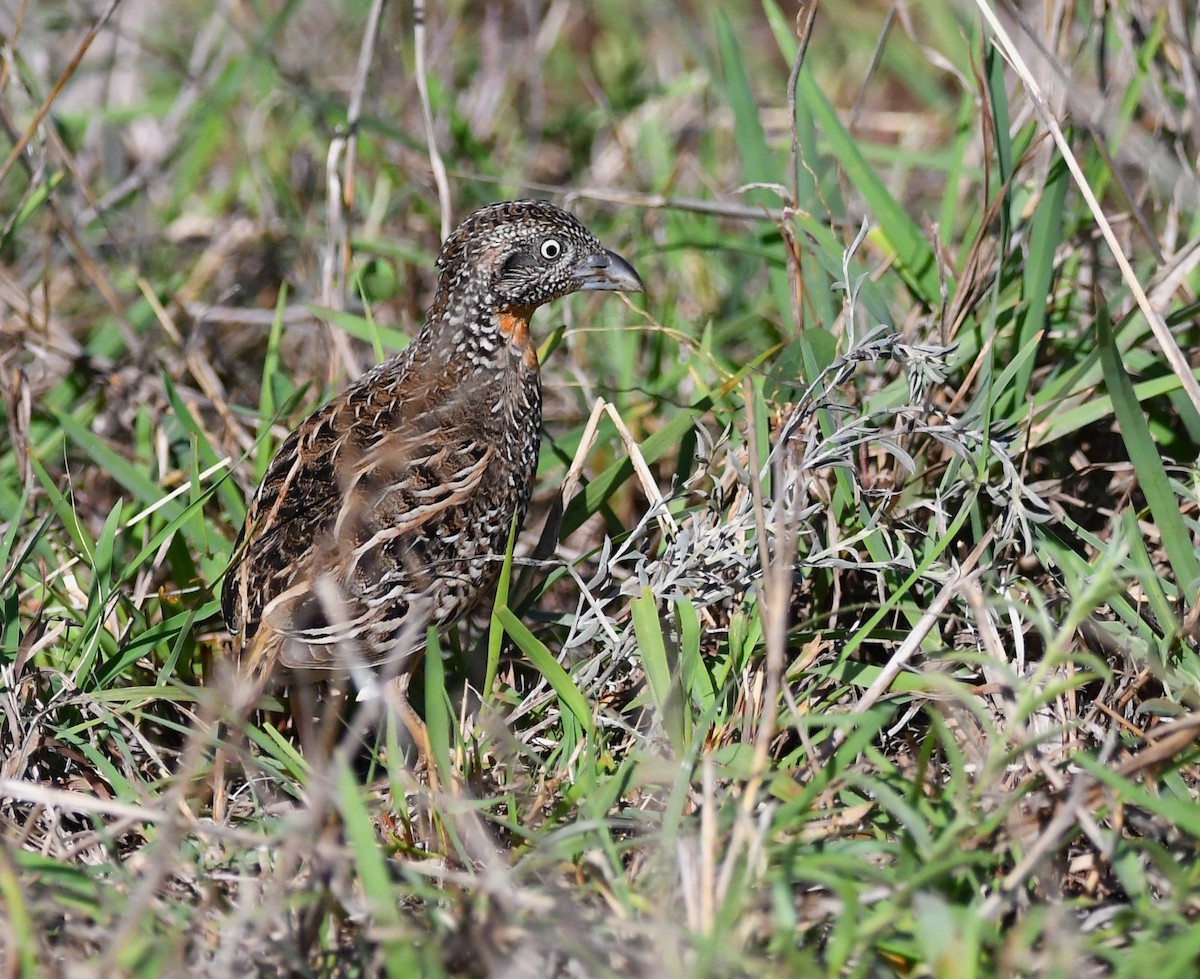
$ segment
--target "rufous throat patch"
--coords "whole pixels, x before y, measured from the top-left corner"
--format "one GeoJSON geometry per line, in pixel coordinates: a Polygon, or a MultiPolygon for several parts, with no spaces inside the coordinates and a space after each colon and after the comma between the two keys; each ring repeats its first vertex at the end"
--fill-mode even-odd
{"type": "Polygon", "coordinates": [[[517,309],[499,313],[499,330],[513,348],[520,352],[526,365],[532,368],[538,367],[537,352],[529,330],[529,326],[532,310],[517,309]]]}

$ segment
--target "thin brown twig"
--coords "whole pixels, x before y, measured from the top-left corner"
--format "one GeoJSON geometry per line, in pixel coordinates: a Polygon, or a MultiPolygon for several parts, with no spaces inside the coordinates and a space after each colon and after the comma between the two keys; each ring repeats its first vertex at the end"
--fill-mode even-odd
{"type": "Polygon", "coordinates": [[[850,110],[847,121],[847,128],[852,134],[856,130],[871,80],[875,75],[881,65],[883,54],[897,16],[897,10],[894,2],[889,8],[879,32],[871,60],[850,110]]]}
{"type": "Polygon", "coordinates": [[[373,0],[360,48],[353,85],[347,111],[345,184],[343,189],[345,206],[353,207],[355,180],[355,167],[358,127],[361,116],[365,90],[374,54],[379,25],[386,0],[373,0]]]}
{"type": "Polygon", "coordinates": [[[797,30],[799,41],[787,83],[787,96],[791,142],[790,147],[790,198],[781,215],[779,229],[785,244],[791,285],[789,292],[794,328],[798,331],[803,328],[803,292],[804,280],[801,270],[801,253],[790,216],[793,211],[799,208],[799,172],[802,165],[797,117],[797,87],[811,37],[819,0],[811,0],[797,16],[797,30]]]}
{"type": "Polygon", "coordinates": [[[0,166],[0,186],[4,183],[14,163],[20,158],[33,135],[39,128],[65,86],[78,69],[84,57],[101,30],[112,16],[122,0],[110,0],[109,5],[91,25],[50,92],[36,111],[32,120],[15,142],[8,156],[0,166]]]}
{"type": "MultiPolygon", "coordinates": [[[[352,256],[348,214],[354,203],[355,169],[358,123],[361,116],[365,90],[374,54],[380,21],[386,0],[373,0],[361,41],[356,69],[348,103],[346,124],[332,140],[326,157],[327,231],[329,242],[322,264],[322,303],[331,309],[345,309],[347,282],[349,278],[352,256]]],[[[347,375],[353,378],[362,372],[344,330],[331,329],[328,334],[347,375]]]]}
{"type": "Polygon", "coordinates": [[[814,26],[819,0],[812,0],[803,7],[803,12],[797,14],[799,44],[796,56],[792,64],[787,84],[787,99],[791,144],[791,166],[790,170],[792,206],[798,206],[799,194],[799,182],[800,150],[797,116],[797,91],[800,72],[803,66],[814,26]]]}
{"type": "MultiPolygon", "coordinates": [[[[727,893],[743,850],[752,845],[756,838],[751,819],[767,769],[771,745],[776,731],[778,702],[783,679],[795,544],[794,528],[786,507],[777,504],[774,547],[773,552],[767,537],[761,465],[757,448],[758,434],[753,407],[753,389],[748,378],[745,383],[748,452],[755,523],[758,540],[760,565],[763,569],[763,584],[760,605],[766,654],[766,683],[758,700],[760,712],[749,776],[744,788],[730,844],[717,885],[718,898],[727,893]]],[[[778,494],[779,488],[773,484],[772,491],[778,494]]]]}
{"type": "MultiPolygon", "coordinates": [[[[4,41],[14,52],[24,24],[27,5],[27,0],[20,0],[17,10],[13,19],[13,25],[11,31],[4,41]]],[[[9,70],[11,63],[11,58],[2,58],[0,62],[0,94],[6,89],[9,81],[9,70]]]]}
{"type": "Polygon", "coordinates": [[[414,35],[416,79],[426,134],[429,159],[438,194],[441,231],[441,236],[444,241],[451,232],[452,213],[449,186],[446,169],[438,148],[426,76],[426,6],[424,0],[414,0],[413,6],[414,20],[414,35]]]}

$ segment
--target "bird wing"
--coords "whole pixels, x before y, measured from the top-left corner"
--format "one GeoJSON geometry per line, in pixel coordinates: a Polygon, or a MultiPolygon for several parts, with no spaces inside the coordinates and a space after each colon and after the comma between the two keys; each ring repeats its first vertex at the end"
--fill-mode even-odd
{"type": "Polygon", "coordinates": [[[239,541],[241,553],[223,585],[222,602],[227,621],[246,647],[262,628],[280,637],[284,665],[311,668],[333,667],[347,648],[357,646],[368,661],[409,655],[423,648],[425,623],[450,620],[475,587],[472,581],[446,574],[458,546],[467,542],[468,509],[492,471],[496,450],[461,421],[469,413],[408,410],[431,399],[359,398],[355,387],[311,416],[280,446],[251,505],[239,541]]]}
{"type": "Polygon", "coordinates": [[[340,494],[333,468],[335,440],[323,446],[318,441],[322,434],[329,436],[337,405],[330,403],[312,415],[284,441],[271,461],[255,496],[250,500],[245,520],[234,546],[234,558],[222,586],[222,610],[228,626],[243,645],[248,645],[258,631],[264,605],[290,586],[303,565],[302,558],[313,542],[332,526],[331,514],[336,513],[340,494]]]}

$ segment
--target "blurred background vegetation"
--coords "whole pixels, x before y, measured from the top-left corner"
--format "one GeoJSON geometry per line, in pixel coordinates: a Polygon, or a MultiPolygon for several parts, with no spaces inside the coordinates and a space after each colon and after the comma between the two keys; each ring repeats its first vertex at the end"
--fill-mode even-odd
{"type": "Polygon", "coordinates": [[[0,954],[4,975],[785,976],[1180,975],[1200,970],[1197,595],[1200,22],[1188,0],[1069,3],[646,4],[552,0],[414,5],[353,0],[110,0],[50,3],[0,2],[0,380],[6,436],[0,442],[0,954]],[[250,491],[283,435],[331,392],[412,337],[432,296],[443,217],[514,195],[562,202],[640,270],[648,294],[630,303],[575,297],[539,314],[547,427],[535,504],[495,604],[446,637],[417,684],[450,789],[430,795],[371,706],[328,711],[329,758],[302,757],[281,691],[259,707],[241,704],[215,596],[250,491]]]}

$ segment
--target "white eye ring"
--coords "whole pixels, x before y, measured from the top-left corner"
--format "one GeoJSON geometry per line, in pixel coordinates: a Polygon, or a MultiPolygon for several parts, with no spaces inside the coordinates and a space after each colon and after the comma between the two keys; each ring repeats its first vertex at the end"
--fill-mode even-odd
{"type": "Polygon", "coordinates": [[[552,238],[548,238],[541,243],[540,250],[540,254],[543,259],[550,261],[556,260],[561,256],[563,249],[561,243],[556,239],[552,238]]]}

